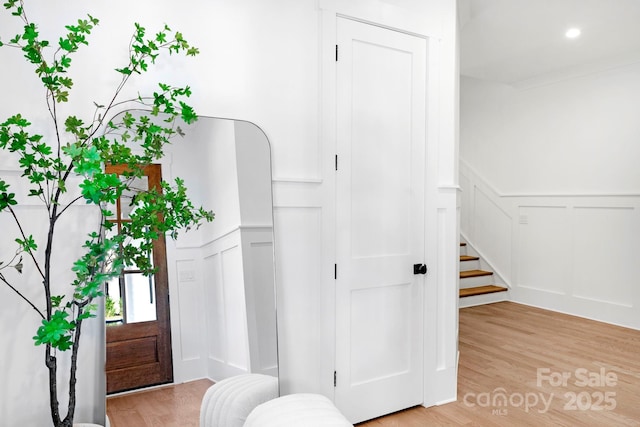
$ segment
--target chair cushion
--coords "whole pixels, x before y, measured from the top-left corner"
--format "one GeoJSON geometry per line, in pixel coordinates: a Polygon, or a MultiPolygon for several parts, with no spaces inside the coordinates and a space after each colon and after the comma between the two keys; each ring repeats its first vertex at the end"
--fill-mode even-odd
{"type": "Polygon", "coordinates": [[[280,397],[263,403],[255,408],[249,415],[244,426],[249,427],[354,427],[349,422],[328,398],[322,395],[301,393],[280,397]]]}
{"type": "Polygon", "coordinates": [[[242,427],[250,412],[259,404],[278,397],[278,381],[276,377],[259,374],[244,374],[220,381],[210,387],[205,394],[202,401],[200,415],[200,427],[242,427]]]}

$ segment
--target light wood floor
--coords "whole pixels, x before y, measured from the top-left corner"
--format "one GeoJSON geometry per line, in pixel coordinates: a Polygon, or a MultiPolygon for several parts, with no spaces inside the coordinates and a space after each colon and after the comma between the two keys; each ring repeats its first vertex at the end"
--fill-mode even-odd
{"type": "MultiPolygon", "coordinates": [[[[460,359],[457,402],[430,408],[417,407],[359,424],[358,427],[490,426],[640,426],[640,332],[508,302],[460,309],[460,359]],[[570,375],[564,383],[555,384],[548,379],[554,378],[570,375]],[[508,398],[505,407],[496,399],[501,393],[508,398]],[[582,386],[584,377],[592,383],[582,386]],[[538,369],[542,369],[540,381],[538,386],[538,369]],[[529,398],[529,410],[524,409],[529,398]],[[616,404],[614,409],[605,409],[616,404]]],[[[211,382],[202,380],[157,390],[110,398],[107,402],[107,411],[114,427],[189,427],[198,425],[200,400],[211,382]]]]}
{"type": "Polygon", "coordinates": [[[200,402],[206,391],[214,382],[205,379],[177,385],[174,385],[107,398],[107,412],[112,427],[198,427],[199,423],[200,402]]]}
{"type": "Polygon", "coordinates": [[[428,408],[418,407],[360,424],[359,427],[487,426],[640,426],[640,331],[632,330],[508,302],[460,309],[458,401],[437,407],[428,408]],[[492,401],[502,391],[509,399],[506,406],[494,405],[492,401]],[[564,373],[571,376],[564,386],[561,379],[556,385],[545,378],[559,377],[564,373]],[[538,387],[538,369],[549,369],[544,377],[538,387]],[[596,375],[590,386],[582,384],[585,376],[596,375]],[[527,412],[521,403],[521,397],[530,401],[530,407],[527,412]],[[601,368],[610,381],[600,380],[601,368]],[[551,402],[547,411],[541,399],[551,402]],[[612,386],[614,374],[617,378],[616,384],[612,386]],[[534,395],[538,397],[537,405],[532,405],[535,401],[534,395]],[[615,409],[606,410],[615,403],[615,409]],[[610,394],[605,402],[605,392],[610,394]]]}

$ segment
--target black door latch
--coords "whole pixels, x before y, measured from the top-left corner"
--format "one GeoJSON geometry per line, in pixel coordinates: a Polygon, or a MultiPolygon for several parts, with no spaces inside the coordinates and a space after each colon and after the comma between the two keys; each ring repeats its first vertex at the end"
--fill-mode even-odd
{"type": "Polygon", "coordinates": [[[416,274],[423,274],[423,275],[427,273],[427,266],[424,264],[414,264],[413,269],[413,273],[416,274]]]}

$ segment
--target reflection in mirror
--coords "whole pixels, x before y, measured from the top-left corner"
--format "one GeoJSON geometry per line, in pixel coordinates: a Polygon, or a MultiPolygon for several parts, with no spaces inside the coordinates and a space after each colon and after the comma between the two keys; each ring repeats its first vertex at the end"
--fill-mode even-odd
{"type": "Polygon", "coordinates": [[[200,138],[206,148],[208,166],[206,174],[204,204],[214,210],[216,217],[212,223],[203,225],[203,268],[206,308],[209,377],[215,381],[243,373],[259,373],[278,376],[275,304],[273,223],[271,181],[270,147],[265,134],[255,125],[245,121],[200,118],[193,129],[188,128],[186,138],[200,138]]]}
{"type": "MultiPolygon", "coordinates": [[[[106,285],[107,353],[107,388],[109,393],[173,381],[173,372],[179,372],[185,346],[193,342],[202,347],[202,372],[196,375],[218,381],[243,373],[257,373],[278,376],[274,267],[274,251],[270,148],[268,140],[260,128],[246,121],[205,117],[200,117],[194,125],[179,124],[185,135],[167,149],[168,157],[140,186],[153,186],[154,172],[168,181],[178,176],[184,179],[193,203],[215,211],[215,221],[182,235],[174,245],[168,242],[153,248],[153,263],[160,268],[153,277],[141,276],[134,266],[127,267],[122,276],[106,285]],[[202,319],[196,338],[187,319],[202,319]],[[195,288],[199,293],[190,300],[199,306],[186,304],[195,288]],[[169,364],[152,372],[149,366],[169,364]],[[171,353],[161,350],[174,348],[172,361],[171,353]]],[[[127,194],[116,205],[114,223],[128,220],[127,194]]]]}

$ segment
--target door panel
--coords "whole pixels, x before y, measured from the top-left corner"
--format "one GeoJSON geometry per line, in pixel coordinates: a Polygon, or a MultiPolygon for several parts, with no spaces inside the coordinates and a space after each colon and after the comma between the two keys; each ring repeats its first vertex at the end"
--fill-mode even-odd
{"type": "Polygon", "coordinates": [[[423,403],[423,297],[424,275],[413,275],[413,263],[424,263],[424,202],[426,111],[426,40],[417,37],[346,19],[338,18],[339,60],[337,64],[337,137],[338,167],[336,179],[337,268],[336,291],[336,403],[353,423],[423,403]]]}
{"type": "MultiPolygon", "coordinates": [[[[127,266],[119,278],[107,284],[107,295],[116,306],[111,316],[107,316],[107,334],[106,359],[107,393],[111,393],[170,382],[173,378],[171,355],[170,326],[165,237],[161,236],[153,243],[152,262],[157,271],[151,277],[143,276],[135,266],[127,266]]],[[[132,195],[124,194],[112,209],[116,215],[109,220],[116,224],[115,230],[119,230],[122,223],[127,222],[130,211],[128,200],[132,195]]],[[[145,177],[135,184],[142,188],[160,188],[161,174],[160,165],[150,165],[145,170],[145,177]]],[[[126,167],[109,165],[105,168],[107,172],[121,174],[126,167]]]]}

